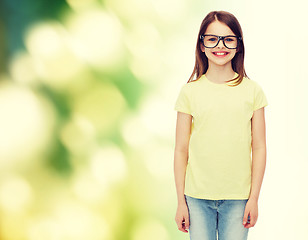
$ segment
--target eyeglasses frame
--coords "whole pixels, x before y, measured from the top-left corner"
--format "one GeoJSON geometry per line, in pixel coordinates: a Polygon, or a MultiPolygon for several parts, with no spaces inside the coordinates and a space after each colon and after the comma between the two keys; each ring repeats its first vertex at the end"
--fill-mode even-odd
{"type": "Polygon", "coordinates": [[[225,47],[229,49],[236,49],[238,47],[239,43],[242,39],[242,37],[237,36],[233,35],[221,36],[210,34],[202,34],[204,35],[200,35],[200,40],[201,38],[204,47],[209,48],[214,48],[219,44],[220,40],[222,40],[225,47]],[[204,37],[207,36],[213,36],[218,37],[218,40],[216,45],[212,47],[206,47],[204,43],[204,37]],[[227,37],[235,37],[240,41],[237,41],[237,46],[235,48],[231,48],[227,47],[224,40],[227,37]]]}

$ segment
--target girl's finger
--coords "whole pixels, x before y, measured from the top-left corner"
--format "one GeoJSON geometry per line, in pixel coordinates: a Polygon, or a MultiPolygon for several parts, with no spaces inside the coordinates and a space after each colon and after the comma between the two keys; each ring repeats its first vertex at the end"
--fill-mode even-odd
{"type": "Polygon", "coordinates": [[[249,212],[245,212],[244,214],[243,221],[243,225],[247,224],[247,223],[249,220],[250,219],[249,212]]]}
{"type": "Polygon", "coordinates": [[[182,226],[183,232],[188,232],[186,229],[185,225],[185,221],[183,219],[182,226]]]}
{"type": "Polygon", "coordinates": [[[252,218],[250,218],[246,224],[243,226],[246,228],[254,227],[256,222],[256,220],[252,218]]]}

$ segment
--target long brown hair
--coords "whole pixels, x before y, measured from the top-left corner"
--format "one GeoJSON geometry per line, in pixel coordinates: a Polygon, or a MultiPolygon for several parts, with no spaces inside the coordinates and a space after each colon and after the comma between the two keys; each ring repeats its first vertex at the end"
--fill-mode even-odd
{"type": "Polygon", "coordinates": [[[213,11],[208,13],[206,17],[202,21],[198,35],[198,37],[195,54],[196,56],[195,61],[195,65],[192,73],[187,83],[189,82],[198,80],[203,74],[205,74],[208,69],[208,59],[205,54],[201,51],[200,44],[201,40],[200,39],[200,35],[204,34],[209,24],[217,20],[227,25],[232,31],[235,35],[242,38],[242,39],[239,43],[236,54],[231,61],[232,63],[232,70],[239,74],[236,78],[226,81],[229,82],[237,79],[233,86],[239,85],[242,81],[243,77],[248,77],[245,71],[244,64],[244,58],[245,50],[244,46],[242,30],[240,25],[238,21],[234,15],[228,12],[224,11],[213,11]],[[194,75],[196,75],[196,79],[193,80],[194,75]]]}

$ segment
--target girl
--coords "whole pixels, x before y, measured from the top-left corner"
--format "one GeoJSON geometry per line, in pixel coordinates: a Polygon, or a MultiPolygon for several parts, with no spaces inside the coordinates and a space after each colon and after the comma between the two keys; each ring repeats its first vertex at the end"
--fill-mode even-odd
{"type": "Polygon", "coordinates": [[[198,37],[194,70],[187,83],[182,86],[175,105],[177,111],[176,138],[174,160],[174,171],[178,202],[175,220],[180,231],[189,232],[191,240],[215,240],[218,234],[219,240],[242,240],[247,239],[248,229],[256,224],[258,213],[258,200],[265,169],[266,157],[266,144],[264,107],[268,105],[266,97],[260,85],[255,81],[248,78],[244,68],[244,45],[241,26],[233,14],[223,11],[213,11],[206,16],[201,25],[198,37]],[[197,79],[192,80],[195,74],[197,79]]]}

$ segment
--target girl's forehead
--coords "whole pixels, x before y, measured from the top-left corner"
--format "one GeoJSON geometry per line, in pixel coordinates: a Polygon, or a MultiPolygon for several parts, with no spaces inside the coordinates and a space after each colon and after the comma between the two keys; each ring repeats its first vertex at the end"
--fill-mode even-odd
{"type": "Polygon", "coordinates": [[[234,35],[234,34],[230,28],[225,24],[221,22],[217,21],[213,21],[215,22],[210,23],[207,28],[204,34],[211,34],[224,36],[225,35],[234,35]]]}

